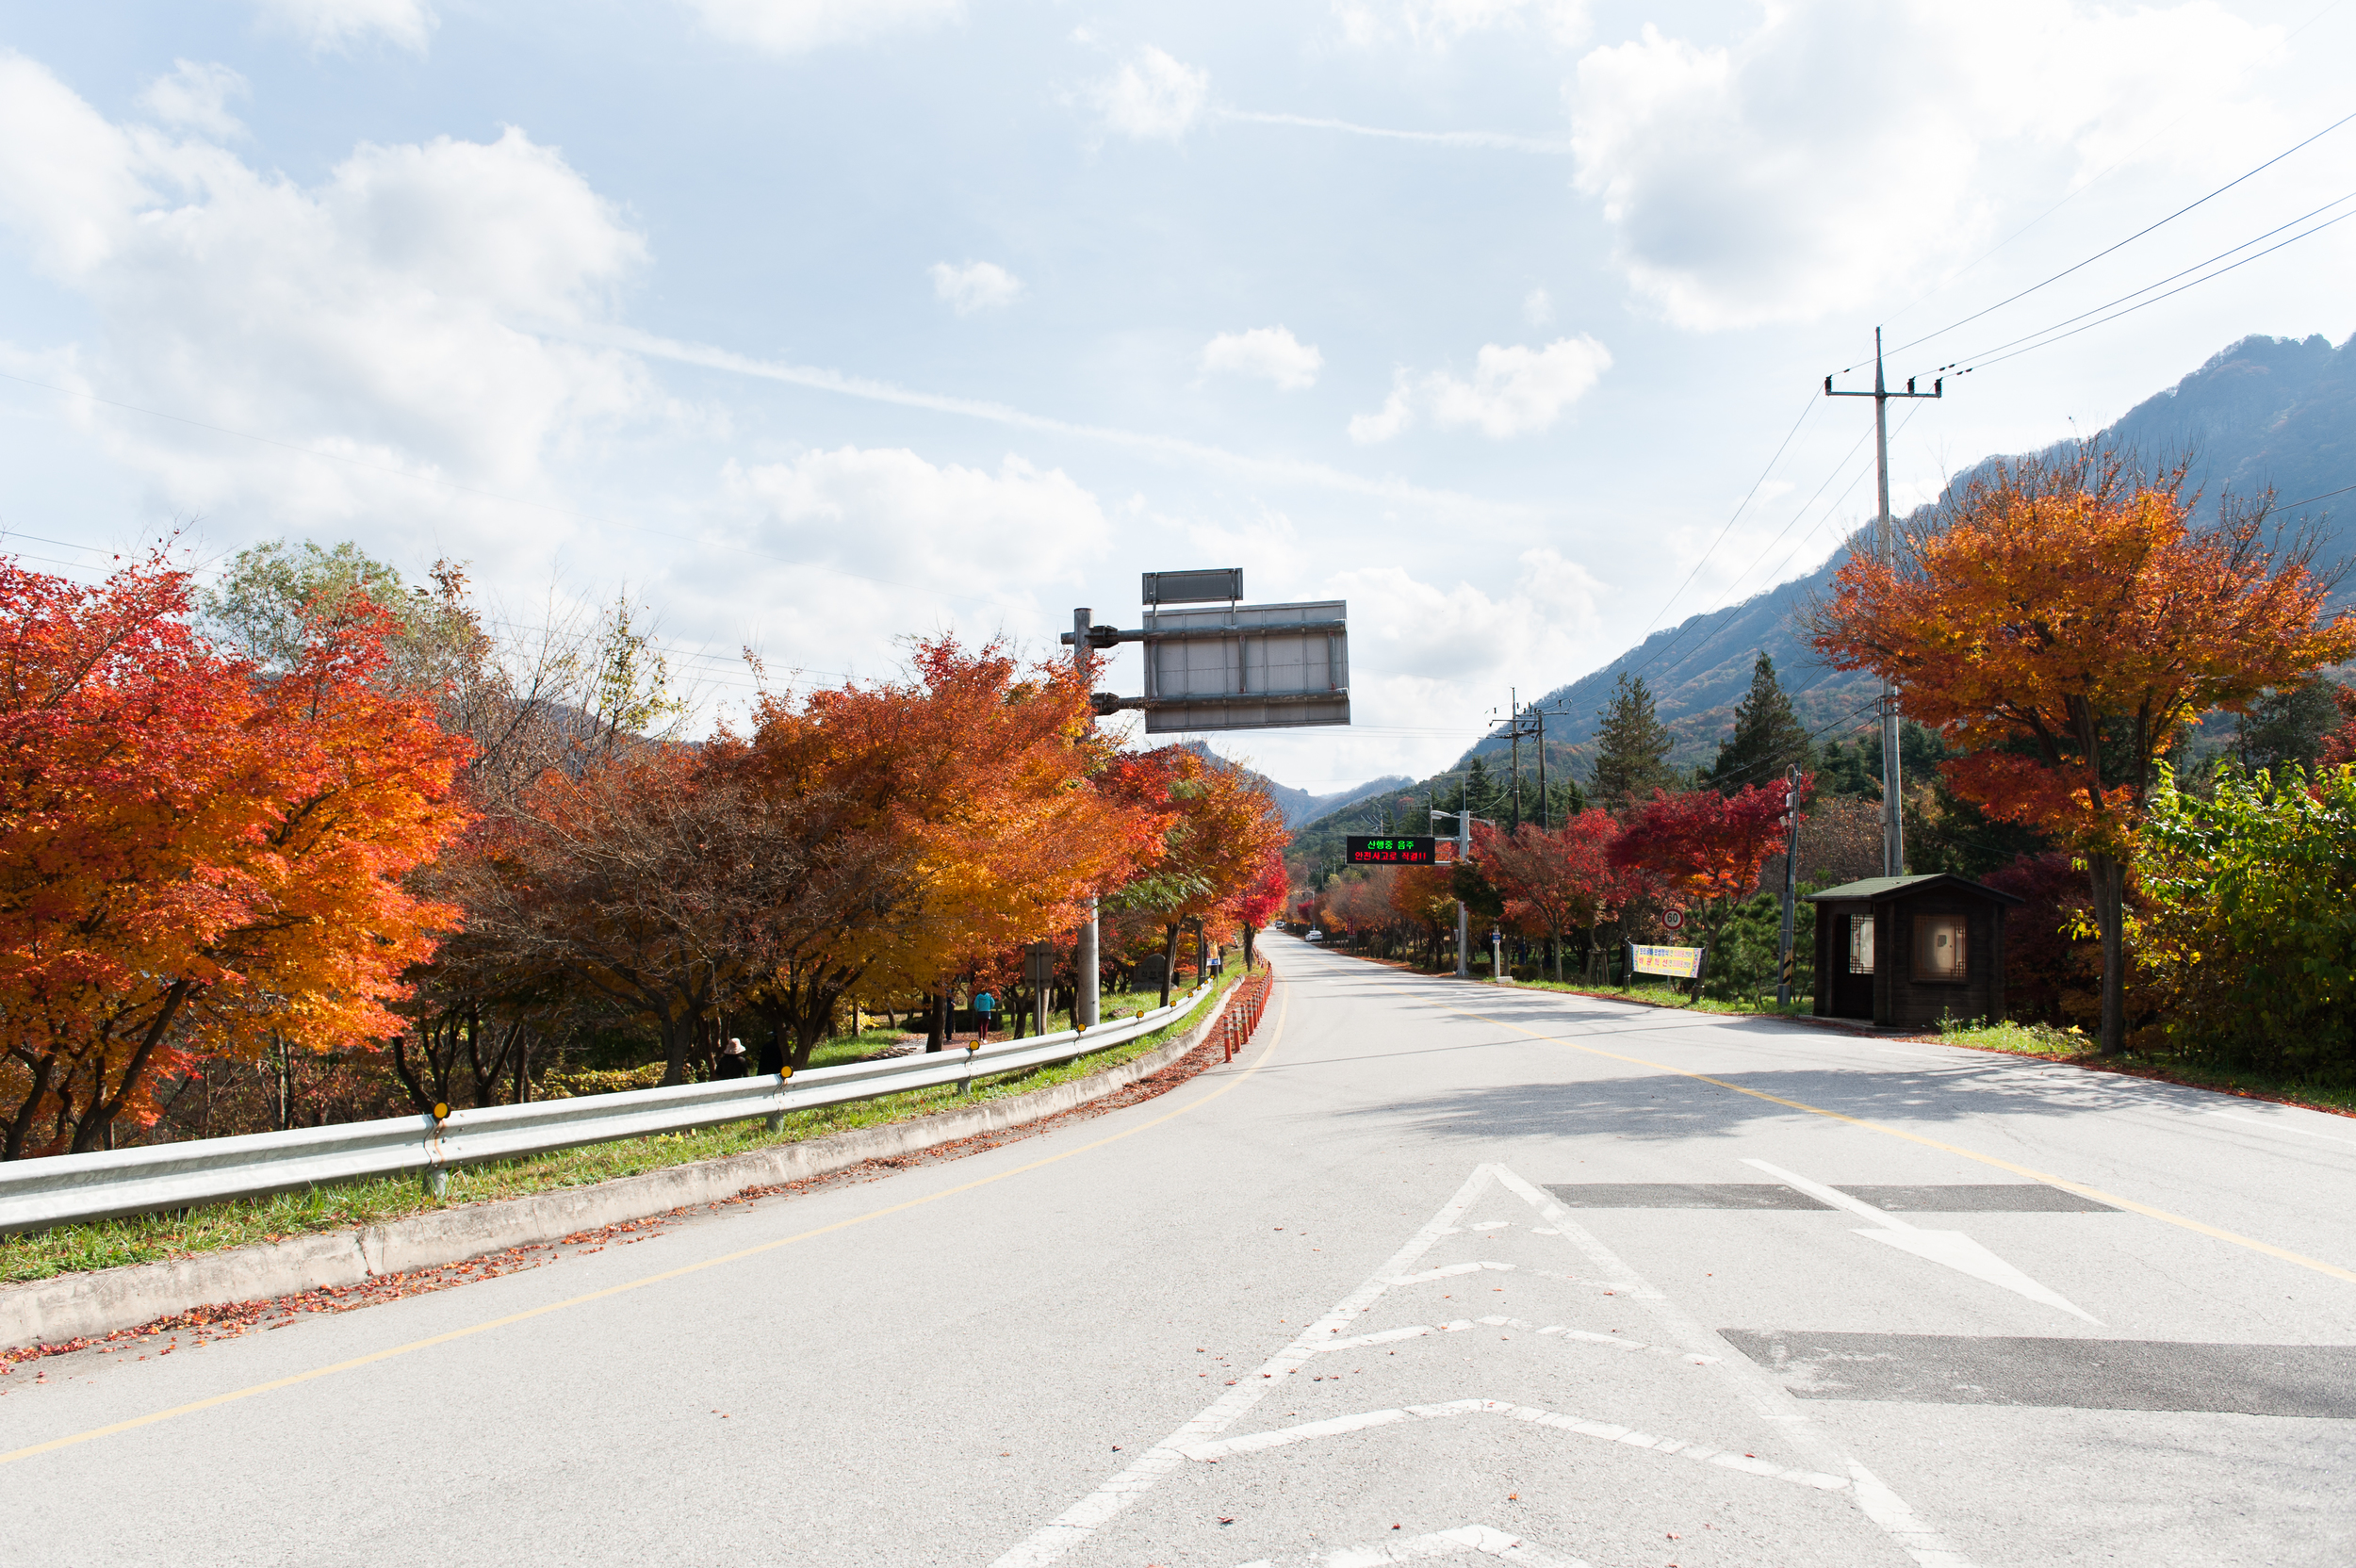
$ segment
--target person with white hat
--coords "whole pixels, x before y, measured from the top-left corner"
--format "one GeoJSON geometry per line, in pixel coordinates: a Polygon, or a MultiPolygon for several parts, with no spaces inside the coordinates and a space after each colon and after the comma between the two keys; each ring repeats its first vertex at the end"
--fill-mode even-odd
{"type": "Polygon", "coordinates": [[[747,1075],[748,1070],[745,1050],[741,1038],[730,1037],[716,1058],[713,1077],[714,1081],[740,1079],[747,1075]]]}

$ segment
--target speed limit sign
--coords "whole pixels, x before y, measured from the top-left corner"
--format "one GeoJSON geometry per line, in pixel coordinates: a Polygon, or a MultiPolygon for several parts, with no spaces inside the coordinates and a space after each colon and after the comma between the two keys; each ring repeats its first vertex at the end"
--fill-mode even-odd
{"type": "Polygon", "coordinates": [[[1681,928],[1685,916],[1681,909],[1672,907],[1664,910],[1661,917],[1662,927],[1672,931],[1681,928]]]}

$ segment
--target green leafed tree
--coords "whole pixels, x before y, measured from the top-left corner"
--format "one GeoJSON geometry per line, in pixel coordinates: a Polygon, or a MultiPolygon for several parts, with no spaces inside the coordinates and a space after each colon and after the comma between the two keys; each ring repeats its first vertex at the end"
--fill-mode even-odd
{"type": "Polygon", "coordinates": [[[1731,734],[1722,743],[1715,763],[1703,774],[1704,783],[1721,793],[1733,793],[1747,785],[1766,785],[1783,777],[1793,765],[1809,772],[1812,762],[1810,740],[1776,677],[1771,657],[1763,650],[1757,655],[1750,688],[1737,709],[1731,734]]]}
{"type": "Polygon", "coordinates": [[[2233,745],[2233,758],[2249,770],[2279,771],[2287,762],[2312,767],[2322,754],[2324,738],[2340,725],[2343,717],[2338,697],[2343,689],[2330,678],[2319,676],[2299,685],[2266,691],[2238,721],[2233,745]]]}
{"type": "Polygon", "coordinates": [[[1619,815],[1648,799],[1655,789],[1671,787],[1676,778],[1666,760],[1674,742],[1657,714],[1653,697],[1642,678],[1620,674],[1597,734],[1597,752],[1594,767],[1594,792],[1597,803],[1619,815]]]}

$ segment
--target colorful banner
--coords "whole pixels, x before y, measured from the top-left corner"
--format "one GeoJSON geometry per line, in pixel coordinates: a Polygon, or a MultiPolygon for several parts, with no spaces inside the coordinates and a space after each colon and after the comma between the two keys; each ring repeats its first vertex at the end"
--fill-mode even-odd
{"type": "Polygon", "coordinates": [[[1634,973],[1692,979],[1698,975],[1704,949],[1697,947],[1632,945],[1634,973]]]}

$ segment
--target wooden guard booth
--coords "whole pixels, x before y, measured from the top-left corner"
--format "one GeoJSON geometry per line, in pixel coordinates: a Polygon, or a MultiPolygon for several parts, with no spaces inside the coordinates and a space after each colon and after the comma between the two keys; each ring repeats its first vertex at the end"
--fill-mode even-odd
{"type": "Polygon", "coordinates": [[[1953,874],[1934,874],[1857,881],[1808,895],[1816,907],[1814,1013],[1819,1016],[1867,1019],[1885,1027],[1934,1027],[1942,1019],[2001,1021],[2004,1015],[2004,925],[2007,912],[2022,899],[1953,874]]]}

